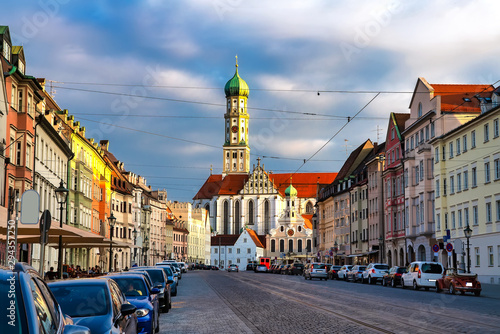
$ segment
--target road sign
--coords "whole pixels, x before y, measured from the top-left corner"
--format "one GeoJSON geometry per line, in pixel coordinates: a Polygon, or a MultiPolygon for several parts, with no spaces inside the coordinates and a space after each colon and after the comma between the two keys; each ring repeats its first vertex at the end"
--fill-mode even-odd
{"type": "Polygon", "coordinates": [[[439,252],[440,248],[438,244],[434,244],[432,247],[433,252],[435,253],[439,252]]]}
{"type": "Polygon", "coordinates": [[[446,248],[446,249],[448,252],[452,252],[453,248],[453,245],[451,243],[447,243],[446,248]]]}

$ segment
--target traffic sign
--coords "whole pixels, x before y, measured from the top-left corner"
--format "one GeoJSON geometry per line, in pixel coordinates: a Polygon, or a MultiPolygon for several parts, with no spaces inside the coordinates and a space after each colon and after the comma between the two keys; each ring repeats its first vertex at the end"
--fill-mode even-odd
{"type": "Polygon", "coordinates": [[[451,243],[447,243],[446,248],[446,249],[448,252],[452,252],[453,248],[453,245],[451,243]]]}
{"type": "Polygon", "coordinates": [[[438,244],[434,244],[432,247],[433,252],[435,253],[439,252],[440,248],[438,244]]]}

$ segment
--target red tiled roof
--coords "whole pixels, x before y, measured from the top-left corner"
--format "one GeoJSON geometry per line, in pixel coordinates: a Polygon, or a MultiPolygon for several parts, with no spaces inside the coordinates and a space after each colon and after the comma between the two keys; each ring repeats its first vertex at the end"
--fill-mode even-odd
{"type": "Polygon", "coordinates": [[[224,246],[234,246],[235,243],[239,237],[239,235],[218,235],[216,236],[212,236],[211,239],[211,246],[219,246],[217,245],[224,246]]]}
{"type": "Polygon", "coordinates": [[[249,234],[252,239],[257,247],[265,248],[265,247],[260,240],[257,235],[255,231],[247,228],[246,230],[249,234]]]}
{"type": "Polygon", "coordinates": [[[480,112],[480,101],[474,96],[478,95],[482,97],[490,97],[494,87],[491,85],[463,84],[430,84],[434,89],[434,95],[441,95],[441,111],[474,112],[480,112]],[[463,98],[469,98],[471,102],[465,102],[463,98]]]}
{"type": "Polygon", "coordinates": [[[303,214],[302,217],[304,220],[304,224],[305,228],[310,229],[312,230],[313,226],[312,225],[312,220],[313,214],[303,214]]]}
{"type": "MultiPolygon", "coordinates": [[[[290,173],[270,173],[268,175],[278,189],[279,193],[284,197],[286,188],[290,185],[290,176],[292,176],[292,184],[297,189],[298,197],[303,198],[315,197],[317,183],[322,184],[331,184],[337,175],[337,173],[298,173],[294,174],[290,173]]],[[[248,179],[249,175],[228,175],[224,178],[219,174],[215,175],[211,175],[200,189],[193,199],[209,199],[217,195],[236,195],[244,186],[248,179]]]]}

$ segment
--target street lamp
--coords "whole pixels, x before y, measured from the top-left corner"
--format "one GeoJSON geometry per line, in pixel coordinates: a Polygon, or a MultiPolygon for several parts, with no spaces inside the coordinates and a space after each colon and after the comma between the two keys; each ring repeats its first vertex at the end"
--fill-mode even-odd
{"type": "Polygon", "coordinates": [[[471,238],[472,234],[472,230],[468,224],[464,229],[464,233],[467,240],[467,273],[470,273],[470,250],[469,239],[471,238]]]}
{"type": "Polygon", "coordinates": [[[116,216],[115,218],[112,212],[111,215],[108,219],[109,224],[110,228],[110,257],[109,268],[109,272],[113,271],[112,270],[113,257],[112,254],[112,240],[114,229],[114,228],[116,221],[116,216]]]}
{"type": "MultiPolygon", "coordinates": [[[[68,189],[64,187],[63,181],[61,179],[59,187],[55,189],[56,195],[58,199],[60,214],[60,226],[61,230],[60,233],[62,233],[63,223],[63,213],[64,205],[66,201],[66,197],[69,191],[68,189]]],[[[62,264],[63,260],[63,251],[62,234],[60,234],[59,237],[59,243],[58,266],[58,272],[59,278],[63,278],[62,273],[63,268],[62,264]]]]}
{"type": "Polygon", "coordinates": [[[132,232],[133,236],[134,244],[134,262],[136,262],[136,252],[137,254],[136,241],[138,232],[135,227],[134,225],[134,228],[132,232]]]}
{"type": "Polygon", "coordinates": [[[143,253],[144,255],[144,265],[147,266],[147,253],[149,248],[148,245],[148,236],[146,235],[144,239],[143,253]]]}

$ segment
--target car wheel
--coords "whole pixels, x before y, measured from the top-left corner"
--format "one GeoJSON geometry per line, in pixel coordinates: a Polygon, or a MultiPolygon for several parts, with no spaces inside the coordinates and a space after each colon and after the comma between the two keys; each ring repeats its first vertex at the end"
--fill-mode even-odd
{"type": "Polygon", "coordinates": [[[368,278],[368,283],[371,285],[375,283],[373,281],[370,275],[368,278]]]}
{"type": "Polygon", "coordinates": [[[425,287],[425,291],[429,291],[429,287],[425,287]]]}
{"type": "Polygon", "coordinates": [[[386,287],[387,285],[386,281],[383,277],[382,282],[382,286],[386,287]]]}
{"type": "Polygon", "coordinates": [[[401,280],[402,289],[405,289],[406,288],[404,282],[404,280],[401,280]]]}
{"type": "Polygon", "coordinates": [[[155,333],[158,333],[160,331],[159,318],[158,316],[157,318],[157,322],[155,330],[155,333]]]}
{"type": "Polygon", "coordinates": [[[418,290],[419,288],[415,280],[413,282],[413,290],[418,290]]]}
{"type": "Polygon", "coordinates": [[[396,284],[394,279],[391,279],[391,285],[394,289],[396,286],[396,284]]]}
{"type": "Polygon", "coordinates": [[[453,285],[454,284],[450,284],[449,289],[449,293],[453,295],[457,292],[456,291],[453,285]]]}
{"type": "Polygon", "coordinates": [[[436,282],[436,292],[439,293],[443,290],[441,289],[438,282],[436,282]]]}

